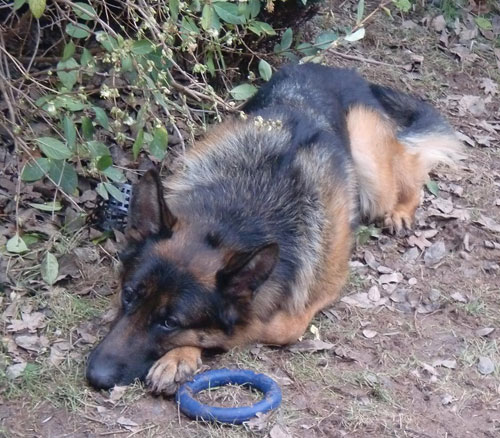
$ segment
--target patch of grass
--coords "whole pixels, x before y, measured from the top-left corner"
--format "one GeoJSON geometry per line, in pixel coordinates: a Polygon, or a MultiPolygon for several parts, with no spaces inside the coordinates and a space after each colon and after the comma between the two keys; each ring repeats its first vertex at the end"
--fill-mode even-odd
{"type": "Polygon", "coordinates": [[[100,315],[104,309],[106,309],[110,301],[103,297],[99,297],[91,299],[72,294],[66,290],[61,288],[56,288],[46,299],[42,304],[46,306],[50,309],[50,316],[48,319],[47,330],[57,330],[64,333],[68,333],[84,320],[89,320],[100,315]]]}
{"type": "Polygon", "coordinates": [[[496,339],[471,338],[465,340],[465,346],[460,357],[461,362],[469,367],[473,367],[477,366],[478,360],[481,356],[489,357],[493,362],[497,364],[495,368],[494,375],[498,377],[500,376],[500,368],[498,365],[500,362],[500,347],[496,339]]]}
{"type": "Polygon", "coordinates": [[[484,313],[486,309],[486,305],[482,299],[478,298],[467,303],[462,305],[463,309],[469,314],[473,316],[478,316],[484,313]]]}
{"type": "Polygon", "coordinates": [[[28,397],[31,403],[35,404],[42,400],[47,400],[56,407],[64,406],[74,411],[82,399],[83,388],[82,386],[85,382],[83,374],[83,366],[74,363],[58,368],[49,365],[47,360],[39,359],[38,362],[29,362],[22,374],[14,380],[7,380],[8,385],[4,395],[8,399],[23,397],[24,398],[28,397]],[[50,392],[46,388],[51,388],[50,392]]]}

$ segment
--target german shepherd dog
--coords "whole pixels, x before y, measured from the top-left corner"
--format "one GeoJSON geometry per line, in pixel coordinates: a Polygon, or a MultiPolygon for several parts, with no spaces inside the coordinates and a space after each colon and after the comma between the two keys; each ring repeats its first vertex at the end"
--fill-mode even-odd
{"type": "Polygon", "coordinates": [[[148,171],[134,188],[126,233],[128,244],[122,255],[120,309],[110,331],[88,358],[87,379],[97,389],[132,383],[136,379],[145,380],[156,393],[171,394],[199,368],[202,349],[226,349],[251,343],[282,345],[292,343],[302,336],[315,314],[336,300],[346,280],[354,233],[359,221],[379,220],[393,232],[410,227],[429,171],[438,162],[450,163],[461,158],[460,145],[449,125],[436,110],[419,99],[363,80],[355,71],[307,64],[283,67],[244,107],[245,116],[225,121],[186,153],[164,185],[155,171],[148,171]]]}

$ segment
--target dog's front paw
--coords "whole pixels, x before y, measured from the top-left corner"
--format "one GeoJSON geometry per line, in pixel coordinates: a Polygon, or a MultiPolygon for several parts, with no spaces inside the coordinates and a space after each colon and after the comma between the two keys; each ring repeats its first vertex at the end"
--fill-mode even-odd
{"type": "Polygon", "coordinates": [[[408,214],[403,211],[397,211],[397,210],[385,215],[383,224],[384,228],[388,229],[391,234],[398,234],[404,229],[410,230],[412,226],[413,220],[413,216],[408,214]]]}
{"type": "Polygon", "coordinates": [[[201,349],[194,347],[179,347],[171,350],[154,363],[149,372],[146,378],[146,382],[154,393],[170,395],[175,393],[179,385],[188,380],[197,370],[201,365],[201,349]]]}

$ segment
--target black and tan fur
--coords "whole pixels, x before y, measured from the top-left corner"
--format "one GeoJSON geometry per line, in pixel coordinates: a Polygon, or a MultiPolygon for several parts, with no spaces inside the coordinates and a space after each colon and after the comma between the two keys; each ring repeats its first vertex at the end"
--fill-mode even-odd
{"type": "Polygon", "coordinates": [[[231,347],[256,342],[281,345],[296,341],[304,332],[314,315],[337,299],[346,279],[354,231],[359,219],[383,221],[393,232],[410,226],[419,201],[421,188],[431,167],[439,162],[452,162],[460,157],[460,147],[450,127],[434,109],[424,102],[393,90],[368,83],[352,71],[307,64],[285,67],[277,73],[245,107],[246,118],[229,120],[215,128],[207,137],[188,152],[163,187],[156,172],[147,172],[134,191],[129,217],[128,246],[123,253],[122,289],[120,310],[110,332],[93,352],[89,360],[87,376],[93,387],[104,388],[130,383],[136,378],[145,379],[156,392],[171,393],[198,368],[202,349],[231,347]]]}

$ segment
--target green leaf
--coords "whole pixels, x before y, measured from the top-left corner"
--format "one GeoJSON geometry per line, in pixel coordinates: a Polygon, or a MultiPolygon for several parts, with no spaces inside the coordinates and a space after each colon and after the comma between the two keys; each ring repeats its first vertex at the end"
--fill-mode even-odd
{"type": "Polygon", "coordinates": [[[112,184],[107,182],[103,183],[108,193],[118,201],[122,203],[126,202],[125,201],[125,197],[123,193],[117,188],[112,184]]]}
{"type": "Polygon", "coordinates": [[[57,279],[59,270],[59,265],[57,259],[54,255],[49,252],[47,252],[42,262],[41,267],[41,274],[42,278],[45,282],[51,286],[54,284],[57,279]]]}
{"type": "Polygon", "coordinates": [[[255,94],[258,91],[256,87],[250,84],[242,84],[233,88],[230,92],[230,93],[235,100],[245,100],[249,98],[255,94]]]}
{"type": "Polygon", "coordinates": [[[92,122],[89,117],[84,116],[81,120],[82,132],[83,136],[86,140],[90,140],[93,138],[94,132],[94,128],[92,122]]]}
{"type": "Polygon", "coordinates": [[[6,246],[7,251],[12,252],[10,253],[20,254],[25,252],[29,250],[26,244],[22,238],[20,237],[18,233],[16,233],[12,238],[7,241],[6,246]]]}
{"type": "Polygon", "coordinates": [[[179,14],[179,0],[170,0],[168,4],[169,9],[171,18],[176,21],[179,14]]]}
{"type": "Polygon", "coordinates": [[[291,28],[289,28],[283,33],[282,38],[280,44],[281,50],[285,50],[290,48],[293,40],[293,32],[291,28]]]}
{"type": "Polygon", "coordinates": [[[364,26],[353,33],[348,35],[344,37],[345,40],[349,42],[354,42],[362,39],[365,35],[365,30],[364,26]]]}
{"type": "Polygon", "coordinates": [[[141,128],[138,133],[135,141],[132,148],[134,160],[136,160],[142,148],[143,143],[144,139],[144,132],[142,128],[141,128]]]}
{"type": "Polygon", "coordinates": [[[154,48],[151,42],[147,40],[139,40],[133,42],[131,51],[135,54],[138,55],[145,55],[151,53],[154,49],[154,48]]]}
{"type": "Polygon", "coordinates": [[[261,1],[259,0],[249,0],[250,18],[254,18],[258,16],[261,8],[261,1]]]}
{"type": "Polygon", "coordinates": [[[201,25],[204,30],[215,29],[219,30],[221,26],[219,19],[212,5],[206,4],[203,8],[201,20],[201,25]]]}
{"type": "Polygon", "coordinates": [[[131,72],[135,69],[134,68],[132,57],[125,53],[122,53],[120,57],[121,59],[121,70],[124,72],[131,72]]]}
{"type": "Polygon", "coordinates": [[[109,121],[106,113],[105,110],[99,107],[95,106],[92,107],[92,108],[95,114],[97,122],[105,129],[108,130],[109,128],[109,121]]]}
{"type": "Polygon", "coordinates": [[[200,31],[195,22],[189,17],[183,16],[181,24],[181,28],[184,33],[191,33],[198,34],[201,32],[200,31]]]}
{"type": "Polygon", "coordinates": [[[253,32],[260,36],[263,32],[264,33],[271,36],[276,35],[276,33],[272,26],[267,23],[259,21],[255,21],[249,24],[249,29],[253,32]]]}
{"type": "Polygon", "coordinates": [[[41,137],[35,140],[43,152],[47,157],[56,160],[61,160],[71,158],[72,154],[65,144],[58,140],[54,138],[50,137],[41,137]]]}
{"type": "Polygon", "coordinates": [[[84,48],[81,55],[80,62],[82,67],[86,67],[91,65],[94,64],[94,59],[91,53],[88,49],[84,48]]]}
{"type": "Polygon", "coordinates": [[[245,23],[245,18],[239,15],[238,5],[233,3],[225,2],[218,2],[213,4],[215,11],[220,18],[227,23],[238,25],[245,23]]]}
{"type": "Polygon", "coordinates": [[[15,11],[19,9],[25,4],[27,0],[14,0],[14,8],[13,8],[15,11]]]}
{"type": "Polygon", "coordinates": [[[110,155],[106,155],[99,158],[96,164],[97,169],[101,171],[103,171],[107,169],[112,165],[113,161],[111,156],[110,155]]]}
{"type": "Polygon", "coordinates": [[[72,164],[66,161],[59,160],[57,161],[52,161],[49,171],[49,175],[55,183],[59,185],[66,194],[73,195],[77,187],[78,182],[78,178],[75,170],[72,164]]]}
{"type": "Polygon", "coordinates": [[[356,238],[358,245],[362,245],[366,243],[373,237],[373,238],[377,238],[380,234],[380,229],[371,224],[372,225],[367,226],[363,225],[359,226],[356,232],[356,238]]]}
{"type": "Polygon", "coordinates": [[[75,14],[79,17],[84,20],[95,20],[97,14],[95,10],[91,5],[85,3],[79,2],[77,2],[72,5],[72,8],[75,14]]]}
{"type": "Polygon", "coordinates": [[[24,234],[23,235],[23,239],[26,245],[29,247],[34,244],[41,240],[40,239],[40,234],[34,233],[26,233],[24,234]]]}
{"type": "Polygon", "coordinates": [[[152,155],[156,157],[158,160],[162,160],[164,157],[168,143],[168,133],[166,129],[162,127],[154,129],[153,135],[153,139],[149,145],[149,149],[152,155]]]}
{"type": "Polygon", "coordinates": [[[80,39],[89,37],[90,36],[91,32],[90,28],[84,24],[80,23],[75,24],[71,23],[67,23],[65,30],[68,35],[74,38],[80,39]]]}
{"type": "Polygon", "coordinates": [[[111,155],[111,154],[108,147],[103,143],[99,141],[87,141],[86,145],[89,150],[90,154],[92,158],[99,158],[99,157],[111,155]]]}
{"type": "Polygon", "coordinates": [[[266,61],[262,59],[261,59],[258,66],[260,75],[265,81],[269,81],[272,75],[272,70],[270,64],[266,61]]]}
{"type": "Polygon", "coordinates": [[[101,172],[110,179],[115,182],[122,183],[126,181],[126,179],[122,171],[119,169],[115,167],[109,167],[103,171],[101,172]]]}
{"type": "Polygon", "coordinates": [[[79,111],[85,108],[86,105],[79,100],[71,96],[67,95],[59,95],[61,96],[57,96],[56,100],[53,102],[58,106],[63,107],[67,109],[72,112],[79,111]]]}
{"type": "Polygon", "coordinates": [[[58,201],[53,201],[49,202],[46,202],[42,204],[38,203],[27,203],[32,207],[42,211],[46,211],[50,212],[59,211],[62,209],[62,204],[58,201]]]}
{"type": "Polygon", "coordinates": [[[72,57],[75,52],[75,45],[72,40],[70,42],[66,44],[64,48],[62,57],[61,61],[66,61],[70,58],[72,57]]]}
{"type": "Polygon", "coordinates": [[[96,190],[97,192],[103,199],[108,200],[109,198],[108,193],[105,186],[104,187],[104,183],[101,182],[96,186],[96,190]]]}
{"type": "Polygon", "coordinates": [[[409,12],[411,8],[411,4],[409,0],[393,0],[393,2],[398,9],[403,12],[409,12]]]}
{"type": "Polygon", "coordinates": [[[357,7],[357,13],[356,24],[358,24],[362,21],[364,13],[365,3],[365,1],[363,0],[359,0],[357,7]]]}
{"type": "Polygon", "coordinates": [[[69,90],[70,92],[77,81],[78,77],[78,71],[79,65],[73,57],[65,61],[60,61],[57,65],[57,74],[60,80],[65,87],[69,90]],[[63,71],[68,70],[70,71],[63,71]]]}
{"type": "Polygon", "coordinates": [[[208,71],[212,77],[213,79],[215,76],[215,66],[213,56],[213,52],[212,54],[211,52],[207,54],[207,59],[206,57],[205,64],[206,66],[208,71]]]}
{"type": "Polygon", "coordinates": [[[431,180],[430,180],[426,182],[426,187],[428,191],[432,194],[437,197],[439,197],[439,189],[438,185],[435,181],[431,180]]]}
{"type": "Polygon", "coordinates": [[[95,238],[94,238],[90,241],[95,245],[97,245],[105,241],[111,237],[113,233],[110,231],[105,231],[100,235],[95,238]]]}
{"type": "Polygon", "coordinates": [[[320,50],[324,50],[328,48],[332,43],[338,39],[338,35],[334,32],[328,31],[329,32],[324,32],[319,35],[316,37],[314,46],[320,50]]]}
{"type": "Polygon", "coordinates": [[[67,116],[65,116],[63,120],[63,128],[65,137],[68,145],[70,149],[74,150],[76,143],[76,128],[74,122],[67,116]]]}
{"type": "Polygon", "coordinates": [[[296,46],[296,50],[297,50],[306,55],[310,57],[312,57],[318,53],[319,49],[316,47],[309,43],[300,43],[300,44],[296,46]]]}
{"type": "Polygon", "coordinates": [[[97,32],[96,33],[96,40],[109,52],[111,52],[119,48],[119,45],[117,39],[109,35],[105,32],[101,31],[97,32]]]}
{"type": "Polygon", "coordinates": [[[34,160],[35,161],[30,161],[26,163],[22,171],[21,176],[21,180],[27,182],[31,182],[36,181],[42,178],[48,171],[50,167],[50,162],[47,158],[43,158],[39,157],[34,160]]]}
{"type": "Polygon", "coordinates": [[[28,0],[30,10],[33,16],[37,19],[39,19],[43,14],[45,10],[46,6],[46,0],[28,0]]]}
{"type": "Polygon", "coordinates": [[[480,28],[483,30],[492,30],[492,24],[490,20],[486,18],[482,17],[477,17],[476,16],[475,21],[479,28],[480,28]]]}

